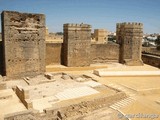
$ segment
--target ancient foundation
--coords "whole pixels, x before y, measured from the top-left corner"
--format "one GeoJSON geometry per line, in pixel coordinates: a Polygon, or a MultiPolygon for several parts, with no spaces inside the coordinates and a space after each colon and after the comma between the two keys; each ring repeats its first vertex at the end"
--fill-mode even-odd
{"type": "Polygon", "coordinates": [[[30,76],[40,74],[44,72],[45,70],[45,16],[42,14],[34,14],[22,13],[10,11],[3,11],[1,17],[2,15],[2,38],[4,49],[4,72],[7,77],[17,77],[30,76]]]}
{"type": "Polygon", "coordinates": [[[90,66],[90,56],[91,38],[91,26],[86,24],[64,24],[63,29],[64,27],[64,33],[63,50],[63,64],[69,67],[90,66]]]}
{"type": "Polygon", "coordinates": [[[127,65],[143,65],[143,63],[141,59],[142,40],[143,36],[143,24],[141,23],[118,23],[117,26],[117,43],[121,44],[120,45],[120,57],[119,59],[120,63],[123,63],[127,65]]]}

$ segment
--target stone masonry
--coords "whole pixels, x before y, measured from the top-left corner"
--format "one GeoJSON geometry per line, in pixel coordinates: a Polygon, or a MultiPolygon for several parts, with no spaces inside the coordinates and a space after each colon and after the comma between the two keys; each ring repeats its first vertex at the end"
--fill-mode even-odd
{"type": "Polygon", "coordinates": [[[103,29],[95,29],[94,31],[94,35],[95,39],[98,44],[102,44],[106,43],[107,45],[108,41],[108,34],[107,30],[103,29]]]}
{"type": "Polygon", "coordinates": [[[45,15],[41,14],[20,13],[19,12],[7,11],[3,11],[1,15],[2,23],[2,38],[4,49],[4,72],[7,77],[12,77],[10,78],[16,77],[33,76],[45,72],[45,15]]]}
{"type": "Polygon", "coordinates": [[[143,36],[143,24],[141,23],[118,23],[117,25],[117,29],[116,33],[117,37],[117,43],[121,44],[120,45],[120,57],[119,59],[120,63],[123,63],[127,65],[143,65],[143,63],[141,59],[142,40],[143,36]]]}
{"type": "Polygon", "coordinates": [[[64,24],[63,29],[64,29],[64,33],[63,50],[63,64],[67,66],[72,67],[89,66],[90,64],[90,56],[91,38],[91,26],[87,24],[64,24]]]}

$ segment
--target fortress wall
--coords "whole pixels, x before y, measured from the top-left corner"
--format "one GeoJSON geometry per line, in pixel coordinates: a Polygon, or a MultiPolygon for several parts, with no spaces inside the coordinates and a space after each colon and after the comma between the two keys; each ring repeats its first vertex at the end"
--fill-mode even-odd
{"type": "Polygon", "coordinates": [[[46,42],[46,65],[55,64],[61,64],[61,55],[62,43],[52,43],[46,42]]]}
{"type": "Polygon", "coordinates": [[[153,55],[160,56],[160,51],[157,50],[156,47],[142,47],[142,53],[149,54],[153,55]]]}
{"type": "Polygon", "coordinates": [[[101,63],[112,62],[110,61],[115,62],[113,61],[117,62],[118,62],[119,56],[119,45],[114,43],[109,43],[107,44],[92,44],[91,46],[91,50],[90,54],[91,58],[91,63],[101,63]]]}
{"type": "Polygon", "coordinates": [[[145,64],[150,64],[148,65],[154,66],[160,68],[160,57],[155,55],[146,54],[142,54],[142,59],[145,64]]]}
{"type": "MultiPolygon", "coordinates": [[[[119,45],[114,43],[110,43],[106,44],[91,44],[90,56],[91,60],[91,64],[95,63],[99,63],[114,62],[118,62],[119,56],[119,45]]],[[[46,42],[46,65],[55,64],[61,64],[61,59],[63,55],[61,54],[63,54],[62,49],[62,44],[64,43],[56,43],[50,42],[46,42]]]]}

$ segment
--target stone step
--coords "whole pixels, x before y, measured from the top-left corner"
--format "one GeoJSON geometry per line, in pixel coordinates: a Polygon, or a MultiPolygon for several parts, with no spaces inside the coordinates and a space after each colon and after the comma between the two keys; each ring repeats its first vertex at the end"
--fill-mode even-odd
{"type": "Polygon", "coordinates": [[[130,104],[136,100],[136,98],[130,97],[128,98],[127,98],[118,102],[117,102],[110,106],[112,108],[116,110],[120,110],[119,109],[126,106],[130,104]]]}

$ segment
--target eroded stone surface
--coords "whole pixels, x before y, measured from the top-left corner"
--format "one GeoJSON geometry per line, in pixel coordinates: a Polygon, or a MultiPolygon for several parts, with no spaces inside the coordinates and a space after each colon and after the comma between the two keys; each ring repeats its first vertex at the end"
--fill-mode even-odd
{"type": "Polygon", "coordinates": [[[118,23],[117,26],[117,32],[116,30],[117,37],[117,41],[120,45],[120,56],[119,61],[122,63],[126,63],[124,64],[134,66],[137,65],[143,65],[143,63],[141,59],[142,40],[143,36],[143,24],[141,23],[118,23]]]}
{"type": "Polygon", "coordinates": [[[7,77],[12,77],[29,76],[36,75],[44,72],[45,70],[45,16],[42,14],[38,14],[22,13],[10,11],[3,11],[2,14],[2,34],[4,50],[4,61],[5,59],[4,71],[7,77]]]}
{"type": "Polygon", "coordinates": [[[63,64],[70,67],[87,66],[91,65],[90,64],[90,56],[91,38],[91,26],[87,24],[64,24],[63,28],[64,30],[64,34],[63,51],[63,64]]]}

